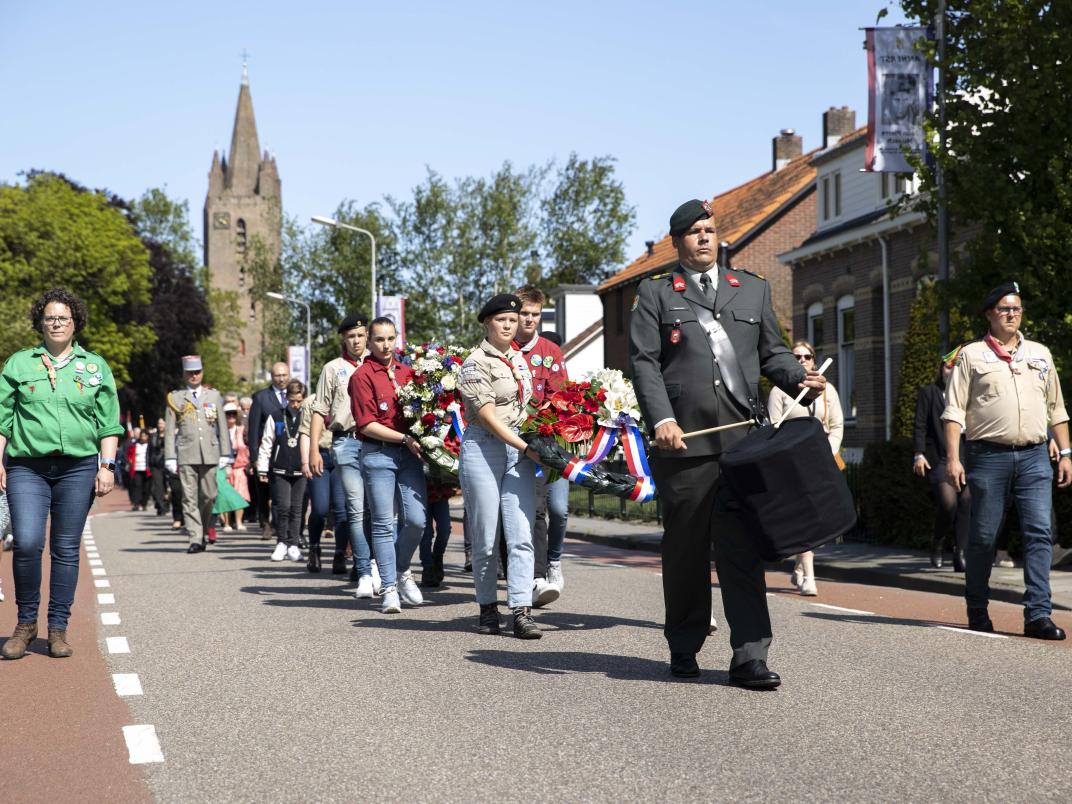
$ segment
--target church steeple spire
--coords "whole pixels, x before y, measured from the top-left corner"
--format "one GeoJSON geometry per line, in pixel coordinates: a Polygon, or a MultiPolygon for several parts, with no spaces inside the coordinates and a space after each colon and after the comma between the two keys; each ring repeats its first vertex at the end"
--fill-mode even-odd
{"type": "Polygon", "coordinates": [[[260,159],[260,150],[249,85],[247,66],[244,62],[242,80],[238,100],[230,149],[227,160],[226,187],[236,193],[246,193],[251,194],[256,190],[258,170],[260,159]]]}

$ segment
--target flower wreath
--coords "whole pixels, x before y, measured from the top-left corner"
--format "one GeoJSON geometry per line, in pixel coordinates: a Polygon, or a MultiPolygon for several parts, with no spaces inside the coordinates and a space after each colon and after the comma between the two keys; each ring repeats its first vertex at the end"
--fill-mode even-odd
{"type": "Polygon", "coordinates": [[[465,347],[430,343],[413,347],[397,357],[400,362],[408,366],[414,371],[412,378],[397,391],[411,433],[417,440],[433,471],[456,477],[458,470],[458,458],[464,426],[457,376],[465,359],[472,350],[465,347]]]}

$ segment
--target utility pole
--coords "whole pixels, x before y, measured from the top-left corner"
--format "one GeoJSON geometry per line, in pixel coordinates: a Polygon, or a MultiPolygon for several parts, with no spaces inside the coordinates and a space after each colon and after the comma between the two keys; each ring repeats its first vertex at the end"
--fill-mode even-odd
{"type": "Polygon", "coordinates": [[[937,83],[939,122],[939,141],[937,157],[935,161],[938,198],[937,232],[938,260],[939,320],[939,354],[946,354],[949,349],[950,329],[948,299],[947,295],[949,275],[949,224],[944,166],[943,161],[946,154],[946,132],[947,128],[945,87],[946,75],[946,0],[938,0],[938,8],[936,24],[938,63],[938,76],[937,83]]]}

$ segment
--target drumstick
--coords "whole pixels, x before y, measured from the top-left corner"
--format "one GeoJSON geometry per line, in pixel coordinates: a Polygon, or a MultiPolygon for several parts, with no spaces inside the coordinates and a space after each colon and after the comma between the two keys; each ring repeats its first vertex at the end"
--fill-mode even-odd
{"type": "Polygon", "coordinates": [[[682,439],[687,439],[696,436],[704,435],[733,428],[754,424],[753,420],[744,420],[746,421],[737,422],[695,431],[682,434],[682,439]]]}
{"type": "MultiPolygon", "coordinates": [[[[776,423],[773,424],[776,429],[782,424],[788,415],[801,400],[810,389],[804,387],[794,400],[792,404],[786,408],[782,415],[776,423]]],[[[819,368],[817,373],[821,375],[827,370],[832,362],[832,358],[828,357],[819,368]]]]}

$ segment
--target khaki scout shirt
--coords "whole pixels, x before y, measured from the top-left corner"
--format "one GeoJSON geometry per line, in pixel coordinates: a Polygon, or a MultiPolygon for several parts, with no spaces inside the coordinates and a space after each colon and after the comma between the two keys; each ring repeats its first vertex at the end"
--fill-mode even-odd
{"type": "Polygon", "coordinates": [[[1044,345],[1025,339],[1021,334],[1020,346],[1015,350],[1012,365],[1001,360],[984,341],[968,343],[961,350],[947,386],[947,405],[941,419],[959,423],[969,441],[983,440],[1010,446],[1025,446],[1047,441],[1047,427],[1068,421],[1059,381],[1050,351],[1044,345]]]}
{"type": "Polygon", "coordinates": [[[351,406],[348,389],[350,379],[357,367],[343,357],[338,357],[325,364],[318,380],[315,395],[316,399],[312,411],[323,415],[330,423],[324,428],[333,432],[348,432],[354,430],[355,424],[351,411],[351,406]]]}
{"type": "Polygon", "coordinates": [[[532,393],[532,377],[523,354],[516,349],[510,348],[505,352],[500,352],[485,339],[462,364],[459,379],[459,389],[463,400],[465,417],[469,425],[478,421],[478,411],[489,402],[494,404],[497,418],[508,427],[518,427],[526,418],[525,410],[532,393]],[[521,391],[519,400],[519,380],[521,384],[521,391]]]}
{"type": "MultiPolygon", "coordinates": [[[[301,415],[299,429],[299,435],[311,436],[311,417],[317,397],[315,394],[311,394],[303,400],[301,407],[301,415]]],[[[330,449],[333,441],[331,430],[325,426],[322,429],[318,447],[324,449],[330,449]]]]}

